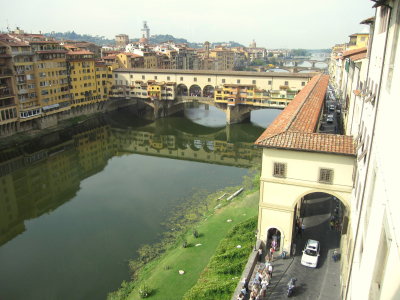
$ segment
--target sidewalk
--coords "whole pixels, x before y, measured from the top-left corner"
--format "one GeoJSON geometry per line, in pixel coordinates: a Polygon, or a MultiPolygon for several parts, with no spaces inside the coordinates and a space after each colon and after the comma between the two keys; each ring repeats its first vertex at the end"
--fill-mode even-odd
{"type": "MultiPolygon", "coordinates": [[[[274,269],[273,270],[272,277],[269,285],[267,289],[266,297],[260,298],[264,300],[268,299],[272,299],[271,295],[272,296],[278,287],[282,285],[282,281],[285,285],[287,284],[286,279],[283,280],[288,269],[291,265],[294,260],[294,257],[283,259],[279,257],[274,259],[272,263],[274,269]]],[[[257,272],[261,267],[262,270],[265,266],[264,258],[262,262],[257,262],[250,280],[249,285],[249,291],[244,299],[249,299],[249,295],[252,289],[253,284],[255,276],[257,272]]]]}

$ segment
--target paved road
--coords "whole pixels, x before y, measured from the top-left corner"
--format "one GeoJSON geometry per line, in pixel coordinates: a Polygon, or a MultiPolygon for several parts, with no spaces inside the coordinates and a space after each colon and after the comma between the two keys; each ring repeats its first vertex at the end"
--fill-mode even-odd
{"type": "Polygon", "coordinates": [[[281,274],[276,274],[281,278],[275,287],[269,294],[267,299],[286,299],[287,284],[292,276],[297,278],[296,289],[293,297],[296,299],[319,299],[336,300],[340,299],[340,288],[339,279],[340,269],[339,262],[335,263],[331,258],[333,250],[339,247],[339,242],[340,236],[338,232],[330,230],[329,225],[329,219],[336,204],[331,198],[327,197],[317,199],[307,200],[305,206],[305,214],[304,223],[306,226],[303,236],[296,239],[297,250],[296,255],[286,271],[281,274]],[[318,267],[315,269],[306,267],[300,264],[302,249],[309,238],[320,241],[321,249],[318,267]]]}

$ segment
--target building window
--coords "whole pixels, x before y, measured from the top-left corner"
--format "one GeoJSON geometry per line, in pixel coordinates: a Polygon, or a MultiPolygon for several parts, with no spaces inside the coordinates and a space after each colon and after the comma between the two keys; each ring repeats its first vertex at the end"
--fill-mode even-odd
{"type": "Polygon", "coordinates": [[[131,73],[130,78],[133,78],[133,75],[131,73]]]}
{"type": "Polygon", "coordinates": [[[145,75],[142,75],[142,79],[145,79],[145,75]]]}
{"type": "Polygon", "coordinates": [[[118,74],[114,74],[114,77],[117,78],[118,78],[118,74]]]}
{"type": "Polygon", "coordinates": [[[197,77],[194,77],[193,81],[194,79],[194,82],[197,82],[197,77]]]}
{"type": "Polygon", "coordinates": [[[170,76],[167,76],[167,80],[170,80],[170,76]]]}
{"type": "Polygon", "coordinates": [[[301,84],[302,86],[306,86],[304,85],[307,83],[303,82],[301,84]]]}
{"type": "Polygon", "coordinates": [[[319,182],[324,183],[332,184],[333,180],[333,170],[331,169],[325,169],[321,168],[319,174],[319,182]]]}
{"type": "Polygon", "coordinates": [[[208,78],[208,82],[211,82],[211,78],[208,78]]]}
{"type": "Polygon", "coordinates": [[[252,80],[252,84],[256,84],[256,80],[252,80]]]}
{"type": "Polygon", "coordinates": [[[272,85],[272,81],[268,81],[268,85],[272,85]]]}
{"type": "Polygon", "coordinates": [[[154,76],[154,78],[156,81],[158,77],[156,76],[154,76]]]}
{"type": "Polygon", "coordinates": [[[286,176],[286,164],[284,163],[274,163],[273,171],[273,175],[274,177],[278,177],[285,178],[286,176]]]}
{"type": "Polygon", "coordinates": [[[237,79],[237,84],[240,84],[240,79],[237,79]]]}
{"type": "Polygon", "coordinates": [[[225,83],[225,79],[222,79],[222,83],[225,83]]]}
{"type": "Polygon", "coordinates": [[[284,85],[288,86],[289,84],[288,80],[287,82],[286,80],[284,85]]]}
{"type": "Polygon", "coordinates": [[[183,77],[180,77],[180,81],[183,81],[183,77]]]}

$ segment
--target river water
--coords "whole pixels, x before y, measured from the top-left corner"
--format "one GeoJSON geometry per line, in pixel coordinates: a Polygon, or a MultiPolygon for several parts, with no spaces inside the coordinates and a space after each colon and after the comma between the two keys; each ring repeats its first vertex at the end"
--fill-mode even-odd
{"type": "Polygon", "coordinates": [[[212,192],[227,186],[238,185],[250,167],[261,162],[261,152],[252,145],[255,140],[280,111],[268,109],[252,112],[252,118],[250,123],[225,126],[225,114],[212,107],[186,107],[185,115],[166,118],[151,122],[139,119],[127,111],[118,111],[42,137],[21,145],[13,145],[0,151],[0,299],[28,299],[32,300],[61,299],[105,299],[108,292],[117,289],[122,281],[129,279],[128,260],[135,257],[136,251],[141,245],[158,241],[163,228],[162,224],[175,207],[189,198],[200,189],[212,192]]]}

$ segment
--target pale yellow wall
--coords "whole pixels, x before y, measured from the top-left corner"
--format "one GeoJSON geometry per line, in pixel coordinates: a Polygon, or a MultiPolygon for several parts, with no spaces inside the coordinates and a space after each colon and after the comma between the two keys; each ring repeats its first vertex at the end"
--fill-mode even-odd
{"type": "Polygon", "coordinates": [[[256,85],[258,89],[275,90],[279,90],[281,86],[285,85],[285,81],[289,81],[289,88],[295,90],[301,90],[307,82],[311,79],[312,75],[309,77],[301,78],[289,75],[284,77],[274,77],[273,75],[266,77],[262,76],[243,76],[221,75],[197,74],[180,74],[171,72],[170,74],[160,73],[149,73],[145,72],[141,73],[125,71],[127,72],[114,72],[119,75],[116,79],[114,75],[114,80],[122,80],[124,85],[127,81],[130,85],[132,81],[139,80],[145,80],[167,81],[176,82],[177,84],[185,84],[189,89],[191,85],[197,84],[203,89],[206,85],[217,86],[221,86],[224,84],[238,84],[237,80],[240,80],[240,84],[253,84],[253,80],[256,80],[256,85]],[[222,82],[224,78],[226,82],[222,82]]]}
{"type": "Polygon", "coordinates": [[[259,232],[258,238],[265,242],[267,237],[267,229],[273,227],[278,228],[284,236],[282,250],[289,251],[291,246],[294,211],[295,207],[305,195],[316,192],[322,192],[330,194],[340,199],[345,206],[347,210],[350,210],[350,200],[353,182],[352,178],[354,162],[354,157],[334,154],[295,151],[272,149],[263,149],[262,166],[260,189],[259,218],[258,228],[259,232]],[[326,184],[318,182],[320,168],[332,169],[334,173],[332,184],[326,184]],[[273,177],[273,168],[274,162],[285,163],[287,168],[286,178],[273,177]]]}
{"type": "MultiPolygon", "coordinates": [[[[280,183],[284,181],[285,183],[289,182],[294,185],[303,186],[305,185],[310,188],[317,189],[321,189],[334,192],[335,191],[351,192],[352,186],[353,167],[355,162],[354,157],[350,156],[339,155],[324,153],[305,152],[273,149],[263,149],[263,162],[261,179],[265,181],[270,181],[280,183]],[[334,169],[333,184],[324,184],[318,182],[320,168],[334,169]],[[287,163],[287,169],[286,178],[283,179],[272,176],[273,172],[273,166],[274,162],[287,163]]],[[[293,201],[292,206],[295,205],[293,201]]]]}

